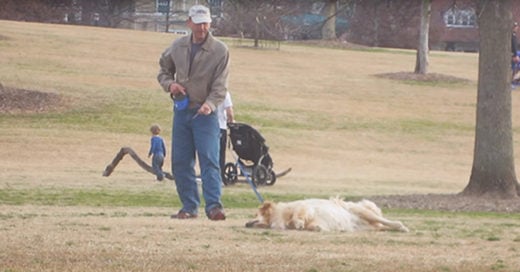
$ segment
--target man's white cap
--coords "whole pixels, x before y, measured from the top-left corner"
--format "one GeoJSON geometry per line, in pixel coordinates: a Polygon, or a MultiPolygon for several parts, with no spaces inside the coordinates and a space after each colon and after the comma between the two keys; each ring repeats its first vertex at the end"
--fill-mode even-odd
{"type": "Polygon", "coordinates": [[[190,8],[189,13],[189,17],[191,18],[192,22],[196,24],[205,23],[211,23],[212,21],[210,13],[210,10],[206,7],[202,5],[195,5],[190,8]]]}

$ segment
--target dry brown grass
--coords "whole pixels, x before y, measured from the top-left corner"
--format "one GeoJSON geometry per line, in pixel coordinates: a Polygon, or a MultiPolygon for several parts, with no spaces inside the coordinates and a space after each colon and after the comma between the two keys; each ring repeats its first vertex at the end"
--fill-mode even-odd
{"type": "MultiPolygon", "coordinates": [[[[261,131],[270,147],[276,171],[292,167],[293,171],[273,186],[260,188],[262,193],[284,194],[357,196],[399,194],[457,193],[467,184],[471,168],[476,97],[477,55],[439,52],[431,53],[431,72],[452,75],[470,81],[462,84],[408,84],[375,76],[380,74],[413,70],[415,56],[412,51],[390,50],[378,52],[341,50],[283,44],[280,51],[231,48],[232,62],[231,88],[238,120],[246,120],[261,131]]],[[[171,221],[168,216],[179,207],[168,208],[21,206],[3,204],[0,213],[0,271],[388,271],[520,271],[520,228],[515,214],[512,220],[500,215],[386,211],[388,217],[401,220],[412,229],[411,233],[323,233],[266,231],[245,229],[243,225],[255,212],[251,209],[228,209],[229,219],[224,222],[211,222],[202,218],[192,221],[171,221]]],[[[170,103],[156,84],[157,58],[173,37],[160,33],[34,24],[0,21],[4,39],[0,39],[0,81],[3,85],[55,93],[71,99],[72,107],[91,110],[115,100],[124,107],[139,109],[131,113],[144,119],[142,128],[121,133],[121,124],[115,122],[108,128],[88,129],[80,124],[53,123],[51,119],[0,115],[0,189],[5,190],[51,188],[126,190],[138,192],[169,191],[175,197],[175,188],[169,184],[153,184],[151,175],[141,170],[130,160],[124,159],[110,178],[101,177],[102,171],[121,146],[130,146],[140,154],[148,152],[148,123],[159,122],[165,128],[164,135],[169,142],[170,103]],[[144,112],[153,106],[164,109],[150,117],[144,112]]],[[[518,130],[520,97],[513,91],[513,125],[518,130]]],[[[224,193],[251,192],[244,184],[225,188],[224,193]]]]}
{"type": "Polygon", "coordinates": [[[0,241],[5,249],[0,254],[0,260],[6,271],[481,271],[516,271],[520,264],[518,248],[520,234],[517,220],[470,219],[462,216],[445,219],[417,214],[400,217],[412,229],[412,233],[384,232],[340,233],[318,233],[298,231],[273,231],[243,228],[244,223],[250,216],[249,211],[238,209],[229,210],[229,219],[223,222],[211,222],[205,219],[182,221],[168,219],[170,209],[148,208],[126,208],[3,206],[2,235],[0,241]]]}

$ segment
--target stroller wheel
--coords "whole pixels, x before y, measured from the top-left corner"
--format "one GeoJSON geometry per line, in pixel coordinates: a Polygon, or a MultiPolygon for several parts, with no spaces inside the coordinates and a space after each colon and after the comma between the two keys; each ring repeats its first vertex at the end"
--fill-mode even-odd
{"type": "Polygon", "coordinates": [[[258,186],[267,184],[266,183],[268,178],[268,171],[266,167],[260,164],[253,167],[253,179],[254,183],[258,186]]]}
{"type": "Polygon", "coordinates": [[[238,178],[238,173],[236,165],[232,163],[227,163],[224,168],[223,181],[225,185],[229,185],[234,184],[237,182],[238,178]]]}
{"type": "Polygon", "coordinates": [[[273,186],[276,181],[276,176],[275,172],[271,169],[270,168],[268,177],[266,181],[266,185],[273,186]]]}

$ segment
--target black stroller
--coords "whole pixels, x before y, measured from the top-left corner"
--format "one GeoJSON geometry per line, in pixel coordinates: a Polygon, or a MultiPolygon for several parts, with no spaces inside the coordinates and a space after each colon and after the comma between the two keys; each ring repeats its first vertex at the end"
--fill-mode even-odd
{"type": "Polygon", "coordinates": [[[234,151],[238,157],[234,156],[237,162],[225,164],[223,171],[223,181],[225,185],[231,185],[238,181],[239,174],[247,178],[252,177],[252,181],[256,186],[263,185],[273,185],[276,181],[277,176],[273,170],[273,162],[268,152],[269,148],[265,143],[265,140],[257,130],[247,124],[241,123],[228,123],[229,130],[230,142],[234,151]]]}

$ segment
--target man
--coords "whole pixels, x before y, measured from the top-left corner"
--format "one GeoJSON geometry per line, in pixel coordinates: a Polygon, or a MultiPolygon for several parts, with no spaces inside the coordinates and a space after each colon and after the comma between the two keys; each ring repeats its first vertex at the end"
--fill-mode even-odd
{"type": "Polygon", "coordinates": [[[160,59],[160,71],[158,75],[158,80],[164,90],[170,94],[175,100],[172,141],[172,168],[179,197],[182,203],[182,207],[178,213],[170,216],[175,219],[184,219],[197,218],[200,199],[195,173],[195,153],[198,158],[201,171],[202,191],[205,202],[205,212],[207,217],[212,220],[225,220],[225,215],[221,201],[222,188],[219,161],[219,128],[217,106],[223,102],[227,90],[229,65],[229,53],[226,45],[212,36],[209,32],[211,18],[209,9],[201,5],[196,5],[190,8],[187,25],[191,30],[191,35],[182,37],[174,41],[170,47],[165,50],[160,59]],[[177,101],[186,101],[184,105],[177,101]]]}

